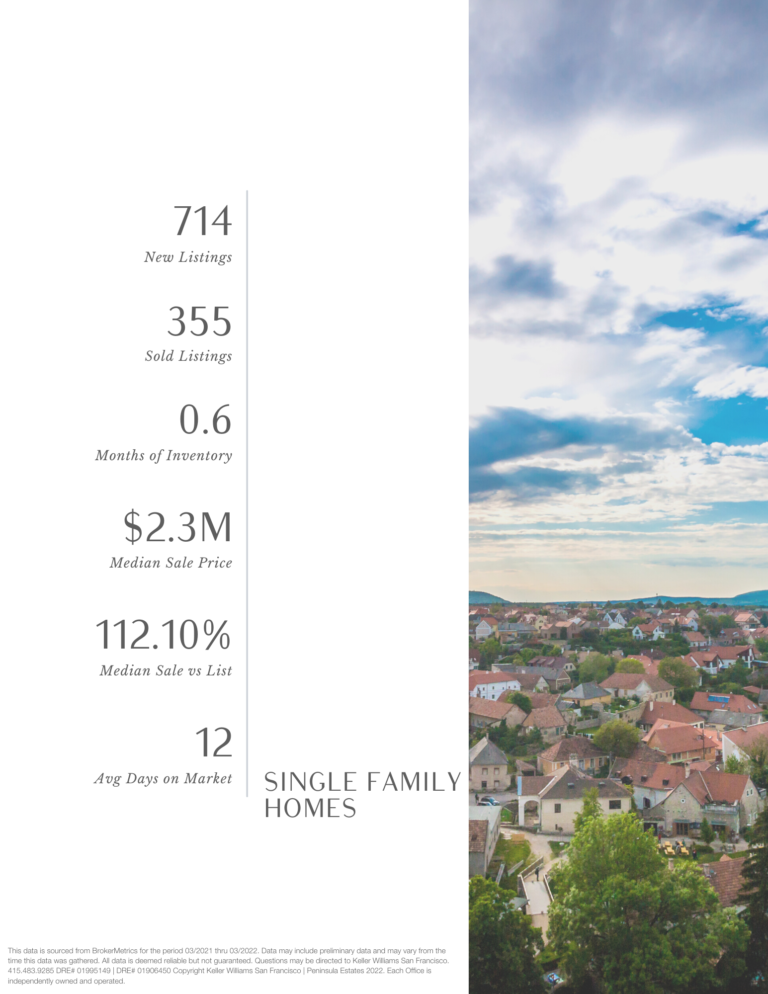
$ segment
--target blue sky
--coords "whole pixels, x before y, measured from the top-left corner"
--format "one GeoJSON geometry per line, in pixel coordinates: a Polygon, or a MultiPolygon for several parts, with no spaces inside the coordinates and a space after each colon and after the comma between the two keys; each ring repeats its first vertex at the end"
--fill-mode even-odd
{"type": "Polygon", "coordinates": [[[762,3],[614,2],[607,0],[543,0],[535,4],[480,0],[471,4],[470,105],[470,402],[470,587],[528,600],[669,595],[728,596],[768,586],[768,82],[763,40],[768,34],[768,6],[762,3]]]}

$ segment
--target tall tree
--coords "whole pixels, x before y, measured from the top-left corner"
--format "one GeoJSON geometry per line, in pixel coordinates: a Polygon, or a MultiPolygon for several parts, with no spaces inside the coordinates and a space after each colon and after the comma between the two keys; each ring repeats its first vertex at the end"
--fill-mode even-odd
{"type": "Polygon", "coordinates": [[[497,886],[494,882],[480,877],[473,877],[469,885],[469,994],[500,994],[507,991],[522,994],[541,994],[544,990],[541,971],[534,958],[543,946],[540,929],[534,927],[529,916],[512,908],[513,895],[497,886]]]}
{"type": "Polygon", "coordinates": [[[765,993],[768,989],[768,808],[759,815],[752,829],[748,854],[745,858],[743,873],[743,885],[741,897],[748,903],[744,916],[751,932],[751,938],[746,957],[750,975],[757,979],[757,985],[748,989],[765,993]]]}
{"type": "Polygon", "coordinates": [[[593,736],[593,742],[599,748],[607,752],[613,757],[617,756],[626,757],[630,755],[640,740],[640,729],[620,720],[613,720],[600,727],[593,736]]]}
{"type": "Polygon", "coordinates": [[[614,661],[608,656],[597,653],[589,653],[578,666],[579,681],[582,683],[587,682],[599,683],[608,677],[614,661]]]}
{"type": "Polygon", "coordinates": [[[750,746],[745,749],[749,759],[749,774],[755,784],[759,788],[768,788],[768,741],[764,738],[759,738],[750,746]]]}
{"type": "Polygon", "coordinates": [[[732,911],[721,909],[717,895],[696,865],[679,865],[673,873],[658,854],[654,837],[644,832],[642,824],[632,813],[609,816],[584,818],[576,830],[568,850],[568,859],[551,873],[555,895],[549,914],[549,937],[563,969],[575,986],[589,980],[604,994],[665,994],[715,988],[725,979],[717,975],[716,964],[727,955],[731,975],[744,969],[742,957],[750,932],[732,911]]]}
{"type": "Polygon", "coordinates": [[[532,702],[529,696],[519,691],[514,691],[509,698],[509,702],[515,704],[528,714],[532,711],[532,702]]]}
{"type": "Polygon", "coordinates": [[[645,672],[643,665],[638,659],[631,657],[627,657],[618,661],[615,672],[620,673],[624,673],[641,674],[645,672]]]}
{"type": "Polygon", "coordinates": [[[502,647],[499,641],[496,637],[491,637],[480,644],[479,650],[480,654],[480,664],[479,668],[485,670],[490,670],[493,664],[502,655],[502,647]]]}
{"type": "Polygon", "coordinates": [[[697,685],[699,677],[696,670],[689,666],[679,657],[665,657],[660,661],[658,671],[660,677],[678,689],[689,688],[697,685]]]}

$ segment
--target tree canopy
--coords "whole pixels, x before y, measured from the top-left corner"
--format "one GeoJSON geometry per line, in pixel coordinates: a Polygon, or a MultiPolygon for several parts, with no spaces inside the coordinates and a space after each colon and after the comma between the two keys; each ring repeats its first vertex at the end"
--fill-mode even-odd
{"type": "Polygon", "coordinates": [[[721,909],[717,895],[697,866],[679,863],[672,872],[658,853],[654,837],[643,830],[642,822],[631,814],[618,814],[605,818],[595,813],[582,819],[570,843],[567,860],[551,872],[554,896],[549,912],[548,934],[563,970],[575,986],[589,980],[604,994],[663,994],[713,988],[731,979],[718,975],[717,965],[725,955],[731,975],[744,970],[744,962],[740,958],[748,943],[749,931],[732,911],[721,909]]]}
{"type": "Polygon", "coordinates": [[[641,674],[645,672],[643,665],[638,659],[631,657],[620,659],[616,666],[615,672],[622,673],[628,673],[641,674]]]}
{"type": "Polygon", "coordinates": [[[689,666],[679,657],[665,657],[659,664],[659,676],[678,689],[689,688],[698,685],[699,676],[696,670],[689,666]]]}
{"type": "Polygon", "coordinates": [[[520,994],[541,994],[544,990],[541,970],[535,962],[535,956],[543,946],[540,929],[534,927],[529,916],[512,908],[513,894],[500,888],[492,881],[479,877],[473,877],[469,884],[469,994],[496,994],[503,991],[514,991],[520,994]]]}
{"type": "Polygon", "coordinates": [[[612,672],[615,661],[612,657],[598,653],[589,653],[578,666],[579,681],[582,683],[587,682],[599,683],[606,678],[612,672]]]}
{"type": "Polygon", "coordinates": [[[532,703],[530,697],[519,691],[514,691],[509,698],[509,702],[515,704],[528,714],[532,711],[532,703]]]}
{"type": "Polygon", "coordinates": [[[614,756],[628,757],[640,740],[640,729],[620,720],[613,720],[600,727],[593,736],[593,741],[596,746],[614,756]]]}
{"type": "Polygon", "coordinates": [[[746,957],[750,975],[760,977],[758,985],[750,989],[764,993],[768,990],[768,808],[759,815],[752,828],[749,850],[745,860],[741,898],[747,902],[744,918],[751,932],[751,938],[746,957]]]}

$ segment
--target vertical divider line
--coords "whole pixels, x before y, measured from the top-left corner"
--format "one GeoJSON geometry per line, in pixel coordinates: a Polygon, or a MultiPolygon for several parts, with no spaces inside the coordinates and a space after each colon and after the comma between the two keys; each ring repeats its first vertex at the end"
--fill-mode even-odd
{"type": "Polygon", "coordinates": [[[249,231],[248,190],[245,194],[245,787],[246,799],[249,795],[249,231]]]}

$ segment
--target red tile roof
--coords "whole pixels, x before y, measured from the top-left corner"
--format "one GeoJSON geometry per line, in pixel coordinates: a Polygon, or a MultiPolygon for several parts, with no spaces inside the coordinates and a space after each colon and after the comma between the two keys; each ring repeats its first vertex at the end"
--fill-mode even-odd
{"type": "Polygon", "coordinates": [[[697,691],[694,695],[690,705],[693,710],[703,710],[708,711],[723,710],[735,713],[743,713],[754,714],[762,712],[760,706],[753,702],[743,695],[733,694],[718,694],[716,690],[711,691],[697,691]],[[710,700],[710,697],[718,697],[722,700],[710,700]],[[721,699],[728,697],[727,702],[721,699]]]}
{"type": "Polygon", "coordinates": [[[516,705],[499,701],[492,701],[482,698],[469,696],[469,712],[479,716],[491,718],[497,720],[503,720],[513,711],[518,711],[522,710],[516,705]]]}
{"type": "Polygon", "coordinates": [[[469,689],[472,690],[477,686],[483,684],[497,683],[501,684],[508,683],[517,679],[516,674],[496,673],[489,671],[473,671],[469,673],[469,689]]]}
{"type": "Polygon", "coordinates": [[[709,803],[737,804],[743,796],[750,778],[746,775],[730,774],[711,769],[706,771],[696,770],[684,781],[685,785],[701,804],[709,803]]]}
{"type": "Polygon", "coordinates": [[[723,907],[727,907],[744,903],[740,897],[740,893],[743,883],[744,855],[733,859],[724,855],[719,862],[702,865],[700,869],[710,884],[716,891],[723,907]]]}
{"type": "Polygon", "coordinates": [[[534,727],[543,728],[566,727],[566,720],[563,714],[555,707],[545,707],[532,710],[523,722],[522,725],[527,728],[534,727]]]}
{"type": "Polygon", "coordinates": [[[674,702],[653,701],[647,703],[638,723],[651,725],[658,720],[663,720],[690,724],[701,723],[703,719],[683,706],[674,702]]]}
{"type": "Polygon", "coordinates": [[[615,771],[621,777],[630,776],[635,787],[641,786],[653,789],[673,789],[685,780],[686,772],[683,765],[673,765],[662,763],[650,763],[627,760],[620,767],[616,764],[615,771]]]}

